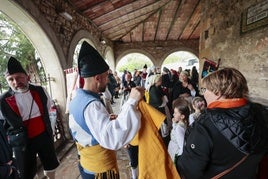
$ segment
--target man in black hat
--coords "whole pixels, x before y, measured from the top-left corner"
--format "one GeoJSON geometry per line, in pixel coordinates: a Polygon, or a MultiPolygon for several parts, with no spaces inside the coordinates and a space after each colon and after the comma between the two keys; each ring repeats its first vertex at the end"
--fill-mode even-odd
{"type": "Polygon", "coordinates": [[[98,94],[105,91],[108,80],[108,73],[109,67],[98,52],[86,42],[83,42],[78,59],[78,65],[79,75],[84,78],[84,84],[83,89],[77,89],[75,96],[70,103],[70,113],[69,124],[73,137],[76,141],[78,152],[80,156],[80,160],[79,167],[82,178],[93,178],[97,176],[101,178],[119,178],[119,173],[117,163],[115,150],[119,149],[130,142],[137,132],[140,126],[140,119],[141,115],[137,108],[137,103],[144,95],[144,88],[133,88],[130,94],[129,99],[123,106],[121,111],[116,119],[108,113],[98,94]]]}
{"type": "Polygon", "coordinates": [[[55,178],[55,169],[58,167],[59,163],[57,159],[54,147],[53,137],[51,125],[49,117],[49,110],[51,106],[51,100],[44,88],[40,86],[35,86],[29,83],[29,77],[18,60],[13,57],[11,57],[8,62],[5,74],[6,79],[9,86],[9,90],[0,96],[0,114],[4,119],[4,126],[7,131],[10,146],[11,145],[17,161],[19,171],[23,179],[32,179],[36,175],[37,167],[36,155],[38,155],[43,165],[45,175],[49,178],[55,178]]]}

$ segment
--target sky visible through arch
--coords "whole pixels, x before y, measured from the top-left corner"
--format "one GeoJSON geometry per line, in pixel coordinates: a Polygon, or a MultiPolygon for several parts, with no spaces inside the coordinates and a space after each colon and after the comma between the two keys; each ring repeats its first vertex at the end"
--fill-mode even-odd
{"type": "MultiPolygon", "coordinates": [[[[193,66],[196,66],[197,70],[199,69],[199,59],[193,54],[189,52],[185,51],[179,51],[171,54],[165,59],[161,67],[160,68],[166,67],[169,69],[179,70],[178,69],[178,67],[182,67],[184,69],[182,70],[188,69],[192,69],[193,66]]],[[[140,70],[141,70],[143,65],[146,63],[148,67],[152,66],[153,64],[151,60],[146,56],[140,53],[130,53],[132,54],[125,55],[119,62],[116,67],[116,71],[121,71],[119,70],[123,65],[124,67],[131,63],[133,63],[133,58],[134,59],[138,59],[136,60],[134,60],[136,63],[137,60],[142,61],[141,62],[140,69],[138,68],[140,70]]],[[[134,70],[128,70],[132,72],[134,70]]]]}

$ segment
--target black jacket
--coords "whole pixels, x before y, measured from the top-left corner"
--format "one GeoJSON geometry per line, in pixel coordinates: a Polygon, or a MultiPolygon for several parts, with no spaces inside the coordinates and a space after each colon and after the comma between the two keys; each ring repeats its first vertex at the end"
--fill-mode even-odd
{"type": "Polygon", "coordinates": [[[239,178],[248,179],[255,178],[258,164],[261,159],[267,150],[268,138],[267,140],[268,135],[267,118],[265,122],[264,120],[267,116],[267,112],[259,105],[251,103],[241,107],[229,109],[209,109],[199,117],[198,121],[195,122],[186,139],[186,143],[184,147],[183,153],[177,161],[176,166],[179,173],[187,179],[206,178],[210,178],[233,166],[236,163],[245,155],[249,155],[244,162],[222,177],[230,179],[235,178],[239,178]]]}
{"type": "MultiPolygon", "coordinates": [[[[188,93],[191,97],[191,91],[187,88],[189,87],[183,87],[182,83],[183,82],[179,81],[175,83],[172,90],[172,101],[177,99],[181,94],[188,93]]],[[[193,83],[188,79],[188,83],[192,85],[196,92],[195,96],[198,96],[199,95],[199,91],[196,85],[193,83]]]]}

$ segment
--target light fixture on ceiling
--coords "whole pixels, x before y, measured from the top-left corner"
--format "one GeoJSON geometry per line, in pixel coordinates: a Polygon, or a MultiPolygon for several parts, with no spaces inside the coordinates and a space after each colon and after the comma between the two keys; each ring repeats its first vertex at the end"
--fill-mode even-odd
{"type": "Polygon", "coordinates": [[[73,18],[70,13],[66,12],[66,11],[62,4],[57,4],[59,5],[56,5],[55,9],[56,13],[63,17],[64,18],[69,21],[71,21],[73,18]]]}
{"type": "Polygon", "coordinates": [[[104,38],[100,38],[100,42],[103,46],[104,44],[105,46],[106,42],[104,38]]]}
{"type": "Polygon", "coordinates": [[[70,21],[72,20],[72,16],[67,12],[65,11],[60,12],[58,13],[67,20],[70,21]]]}
{"type": "Polygon", "coordinates": [[[156,47],[157,50],[163,49],[163,46],[159,45],[157,46],[156,47]]]}

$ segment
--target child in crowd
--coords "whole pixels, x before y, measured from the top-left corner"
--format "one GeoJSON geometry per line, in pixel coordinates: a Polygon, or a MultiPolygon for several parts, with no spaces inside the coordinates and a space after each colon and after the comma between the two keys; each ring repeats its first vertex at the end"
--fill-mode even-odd
{"type": "Polygon", "coordinates": [[[181,155],[183,151],[184,138],[185,132],[189,125],[189,120],[190,110],[188,101],[182,98],[177,98],[173,103],[173,109],[174,111],[172,121],[173,122],[172,127],[171,133],[170,135],[171,139],[168,146],[168,151],[173,161],[175,161],[177,156],[181,155]]]}
{"type": "Polygon", "coordinates": [[[189,125],[193,125],[192,124],[199,116],[205,109],[206,107],[206,103],[204,99],[204,98],[197,96],[198,97],[194,97],[192,101],[192,106],[194,110],[194,111],[191,115],[190,113],[189,120],[189,125]]]}

